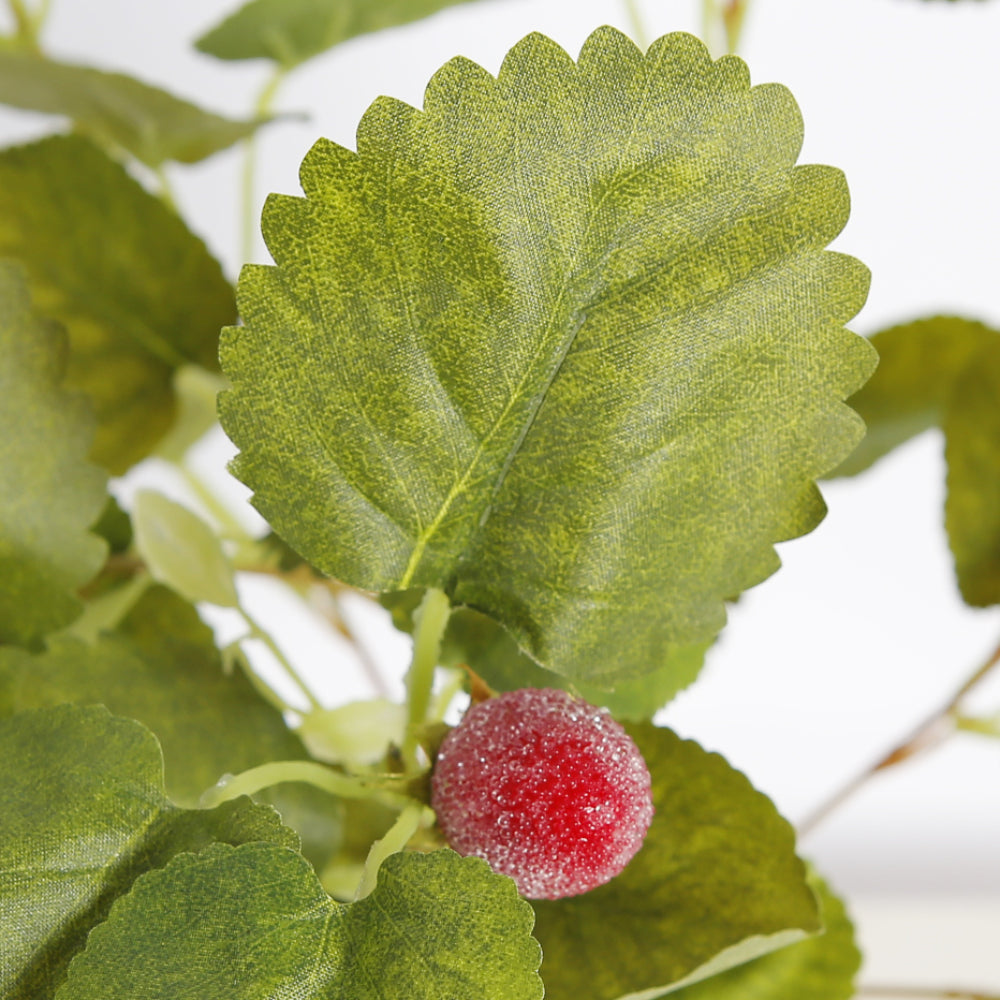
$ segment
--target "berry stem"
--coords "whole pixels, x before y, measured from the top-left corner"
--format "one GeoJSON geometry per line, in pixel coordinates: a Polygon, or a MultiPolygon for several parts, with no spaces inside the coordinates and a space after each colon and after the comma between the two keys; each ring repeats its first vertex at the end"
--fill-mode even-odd
{"type": "Polygon", "coordinates": [[[407,677],[408,707],[408,723],[402,751],[407,771],[412,773],[420,769],[418,746],[419,729],[427,720],[435,672],[439,660],[441,643],[451,610],[449,598],[444,592],[435,588],[429,588],[415,614],[414,645],[413,658],[407,677]]]}
{"type": "Polygon", "coordinates": [[[288,782],[298,782],[312,785],[341,798],[362,799],[390,797],[398,802],[406,801],[408,809],[412,801],[405,797],[402,789],[405,779],[395,775],[381,775],[366,777],[344,774],[318,762],[302,760],[267,762],[266,763],[222,780],[202,795],[201,806],[210,808],[243,795],[252,795],[265,788],[288,782]]]}
{"type": "Polygon", "coordinates": [[[797,826],[800,837],[807,835],[817,826],[880,772],[908,760],[918,754],[938,746],[961,728],[960,721],[963,717],[961,702],[990,672],[1000,664],[1000,645],[959,687],[945,704],[933,712],[911,731],[909,735],[878,761],[853,778],[797,826]]]}
{"type": "Polygon", "coordinates": [[[378,872],[384,860],[391,855],[403,849],[419,827],[426,807],[421,803],[411,803],[404,808],[392,826],[382,838],[374,842],[369,850],[361,880],[355,895],[356,900],[362,899],[371,893],[376,886],[378,872]]]}

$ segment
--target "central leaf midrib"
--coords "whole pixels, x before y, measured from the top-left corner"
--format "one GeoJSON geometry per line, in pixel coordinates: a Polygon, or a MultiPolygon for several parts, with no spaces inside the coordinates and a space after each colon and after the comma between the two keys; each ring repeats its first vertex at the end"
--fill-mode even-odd
{"type": "MultiPolygon", "coordinates": [[[[607,184],[599,201],[590,209],[572,261],[566,269],[562,285],[550,310],[545,329],[519,383],[512,392],[502,411],[480,443],[465,471],[446,496],[430,526],[418,536],[399,587],[405,590],[411,585],[427,546],[443,522],[455,500],[463,493],[487,446],[519,399],[521,391],[531,377],[534,363],[547,342],[578,267],[580,256],[594,223],[615,185],[607,184]]],[[[543,404],[558,376],[584,324],[582,320],[571,328],[540,390],[535,396],[521,430],[501,464],[491,495],[480,517],[472,537],[481,534],[490,518],[497,498],[510,472],[516,457],[536,421],[543,404]]],[[[663,59],[662,48],[654,66],[646,68],[643,92],[638,102],[629,133],[621,145],[615,176],[620,173],[626,153],[631,147],[638,125],[644,114],[650,91],[650,82],[663,59]]]]}

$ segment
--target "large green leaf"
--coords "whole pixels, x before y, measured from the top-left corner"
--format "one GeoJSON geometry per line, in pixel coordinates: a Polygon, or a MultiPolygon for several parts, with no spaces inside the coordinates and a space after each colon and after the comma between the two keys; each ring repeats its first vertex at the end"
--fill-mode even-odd
{"type": "MultiPolygon", "coordinates": [[[[270,761],[304,759],[308,756],[300,740],[287,728],[279,711],[263,700],[241,671],[225,673],[211,633],[191,606],[163,587],[153,587],[141,598],[115,634],[105,634],[92,648],[72,638],[53,639],[47,652],[36,657],[18,650],[0,650],[0,716],[66,702],[106,704],[112,712],[139,720],[155,734],[163,748],[167,792],[175,803],[192,806],[225,774],[239,772],[270,761]]],[[[297,784],[280,786],[261,795],[278,808],[286,822],[301,834],[306,855],[321,865],[337,852],[341,833],[341,806],[321,790],[297,784]]]]}
{"type": "Polygon", "coordinates": [[[271,59],[286,69],[290,69],[340,43],[356,36],[415,21],[445,8],[469,0],[252,0],[196,41],[197,49],[222,59],[235,60],[261,58],[271,59]]]}
{"type": "Polygon", "coordinates": [[[861,956],[854,939],[854,928],[842,902],[820,878],[812,874],[809,880],[821,903],[824,928],[822,933],[671,994],[675,1000],[850,1000],[854,995],[854,978],[861,963],[861,956]]]}
{"type": "Polygon", "coordinates": [[[390,856],[380,869],[378,885],[369,897],[348,906],[332,902],[298,854],[261,843],[233,849],[217,846],[197,857],[177,858],[170,866],[141,880],[89,939],[85,952],[75,960],[57,1000],[105,1000],[108,996],[181,997],[190,1000],[261,1000],[273,997],[349,997],[353,1000],[384,1000],[390,996],[416,1000],[537,1000],[543,995],[537,973],[538,945],[530,936],[531,912],[508,878],[493,874],[484,862],[447,852],[390,856]]]}
{"type": "MultiPolygon", "coordinates": [[[[104,708],[62,706],[0,720],[0,758],[5,764],[0,803],[0,997],[42,1000],[53,996],[74,953],[82,946],[90,929],[105,917],[114,899],[128,891],[139,875],[166,864],[177,853],[199,851],[215,842],[234,844],[265,840],[293,848],[297,838],[281,825],[274,810],[240,799],[211,810],[184,810],[171,805],[164,796],[159,748],[151,733],[135,721],[112,717],[104,708]]],[[[133,995],[112,991],[105,995],[133,995]]]]}
{"type": "Polygon", "coordinates": [[[94,418],[85,398],[62,387],[66,356],[65,332],[34,313],[20,268],[0,260],[0,524],[0,643],[34,643],[43,635],[70,622],[82,609],[73,592],[98,572],[107,549],[102,541],[87,530],[97,519],[106,500],[105,475],[85,458],[93,440],[94,418]]]}
{"type": "Polygon", "coordinates": [[[0,255],[21,259],[26,269],[32,294],[40,310],[65,324],[71,342],[66,382],[87,392],[95,402],[99,423],[93,457],[117,474],[146,455],[173,422],[174,402],[171,380],[174,370],[188,362],[215,369],[219,327],[235,319],[234,296],[217,263],[177,216],[85,138],[67,135],[0,152],[0,255]]]}
{"type": "Polygon", "coordinates": [[[666,730],[643,724],[629,730],[646,759],[652,778],[656,813],[642,849],[618,877],[591,892],[562,900],[535,902],[536,934],[545,955],[542,968],[547,1000],[612,1000],[626,994],[651,998],[740,964],[820,930],[819,913],[802,863],[795,855],[793,830],[768,800],[722,758],[666,730]]]}
{"type": "Polygon", "coordinates": [[[864,388],[849,400],[867,424],[867,434],[859,446],[835,472],[839,475],[853,475],[867,468],[877,460],[918,433],[940,424],[956,379],[980,347],[1000,339],[996,331],[978,322],[950,316],[938,316],[888,328],[872,336],[871,342],[879,354],[879,367],[864,388]]]}
{"type": "Polygon", "coordinates": [[[70,118],[76,127],[102,145],[122,148],[154,168],[171,159],[192,164],[252,134],[261,122],[233,121],[205,110],[126,75],[53,61],[34,54],[0,50],[0,102],[21,108],[70,118]]]}
{"type": "Polygon", "coordinates": [[[973,607],[1000,604],[1000,335],[994,333],[989,342],[973,355],[956,381],[943,424],[946,442],[947,479],[946,524],[958,582],[964,600],[973,607]]]}
{"type": "Polygon", "coordinates": [[[464,58],[449,62],[429,83],[423,112],[386,98],[375,102],[359,126],[357,154],[321,139],[301,167],[305,198],[271,196],[264,212],[264,234],[278,266],[248,266],[239,280],[242,326],[225,331],[221,354],[234,388],[220,397],[222,423],[241,450],[233,468],[255,493],[254,503],[293,548],[322,570],[364,589],[385,591],[432,585],[501,622],[540,664],[573,678],[609,682],[654,671],[676,647],[709,642],[724,622],[723,600],[764,579],[779,565],[772,543],[812,530],[825,511],[813,479],[842,460],[861,436],[861,422],[841,401],[871,373],[872,348],[841,326],[865,299],[869,274],[856,260],[823,250],[848,218],[848,194],[840,172],[820,166],[793,167],[803,137],[799,112],[787,90],[773,85],[750,88],[745,64],[729,56],[713,64],[699,40],[679,33],[654,42],[646,57],[622,34],[604,27],[586,42],[577,65],[549,39],[533,34],[511,50],[497,79],[464,58]]]}

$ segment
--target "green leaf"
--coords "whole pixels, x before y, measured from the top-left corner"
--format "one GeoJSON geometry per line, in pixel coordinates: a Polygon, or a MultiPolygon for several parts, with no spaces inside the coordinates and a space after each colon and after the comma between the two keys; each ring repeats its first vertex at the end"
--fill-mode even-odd
{"type": "Polygon", "coordinates": [[[842,902],[822,879],[811,872],[809,880],[821,903],[824,931],[820,934],[671,994],[677,1000],[850,1000],[854,995],[854,979],[861,963],[861,955],[855,942],[853,926],[842,902]]]}
{"type": "Polygon", "coordinates": [[[201,51],[221,59],[234,60],[268,58],[288,70],[340,43],[356,36],[416,21],[440,10],[468,0],[251,0],[196,41],[196,47],[201,51]]]}
{"type": "Polygon", "coordinates": [[[795,855],[793,830],[769,801],[723,759],[668,731],[645,724],[629,728],[652,774],[655,815],[643,847],[622,874],[604,886],[575,898],[535,902],[536,934],[545,955],[542,970],[547,1000],[607,1000],[634,993],[646,1000],[723,971],[820,930],[817,905],[806,879],[805,867],[795,855]]]}
{"type": "Polygon", "coordinates": [[[94,418],[85,398],[62,387],[66,356],[65,332],[33,311],[20,267],[0,260],[0,425],[3,430],[0,454],[0,643],[31,644],[77,617],[82,607],[73,592],[98,572],[107,551],[103,542],[89,531],[106,501],[105,475],[86,458],[94,433],[94,418]]]}
{"type": "Polygon", "coordinates": [[[957,379],[943,421],[948,490],[945,508],[945,521],[960,591],[967,604],[983,607],[1000,603],[1000,337],[994,332],[989,341],[972,356],[957,379]]]}
{"type": "MultiPolygon", "coordinates": [[[[196,806],[202,793],[227,773],[237,773],[273,760],[307,759],[308,755],[299,739],[288,729],[279,711],[263,700],[241,671],[225,674],[209,628],[203,624],[191,606],[163,587],[153,587],[143,595],[115,634],[104,634],[92,648],[72,638],[54,639],[45,655],[32,656],[17,650],[0,650],[0,716],[66,702],[103,703],[114,713],[137,719],[155,733],[164,751],[167,793],[178,804],[196,806]]],[[[290,783],[259,795],[279,809],[285,822],[302,835],[304,853],[321,865],[338,850],[341,833],[341,807],[335,798],[308,786],[290,783]]]]}
{"type": "Polygon", "coordinates": [[[89,931],[105,917],[114,899],[126,892],[141,874],[162,866],[178,853],[198,851],[217,841],[233,844],[264,840],[293,847],[297,838],[280,824],[274,811],[243,798],[211,810],[182,810],[170,804],[163,793],[160,751],[152,734],[137,722],[111,716],[104,708],[63,706],[0,720],[0,760],[9,762],[0,791],[0,907],[5,931],[0,937],[0,996],[41,1000],[53,996],[74,953],[81,948],[89,931]]]}
{"type": "Polygon", "coordinates": [[[239,606],[233,567],[223,550],[220,538],[204,521],[185,507],[156,492],[145,490],[136,494],[132,513],[136,547],[152,576],[192,602],[204,601],[223,607],[235,608],[239,606]]]}
{"type": "Polygon", "coordinates": [[[405,997],[409,1000],[532,1000],[542,997],[537,943],[530,937],[531,913],[509,879],[494,874],[480,859],[460,858],[451,851],[391,856],[383,863],[375,892],[357,903],[342,905],[331,900],[298,854],[269,845],[259,844],[235,848],[217,846],[199,856],[178,858],[163,870],[144,877],[90,937],[85,952],[75,960],[57,1000],[105,1000],[109,996],[183,997],[187,1000],[256,1000],[267,997],[348,997],[359,1000],[405,997]]]}
{"type": "Polygon", "coordinates": [[[873,377],[849,402],[867,424],[867,434],[859,446],[836,471],[836,475],[852,475],[862,471],[913,436],[940,424],[955,381],[978,349],[998,338],[998,333],[983,324],[957,317],[939,316],[892,327],[871,336],[871,343],[879,353],[879,365],[873,377]]]}
{"type": "MultiPolygon", "coordinates": [[[[645,677],[620,681],[610,690],[589,684],[572,682],[539,666],[531,657],[519,649],[511,635],[495,621],[469,608],[458,608],[449,617],[441,649],[440,664],[447,667],[469,666],[496,691],[510,691],[526,687],[571,689],[593,704],[605,706],[618,718],[638,721],[649,719],[678,692],[693,681],[703,665],[707,645],[683,647],[671,651],[666,663],[645,677]]],[[[422,591],[408,591],[384,596],[381,603],[391,611],[395,626],[408,633],[413,629],[412,615],[422,596],[422,591]]]]}
{"type": "Polygon", "coordinates": [[[95,403],[99,424],[92,457],[117,475],[146,455],[174,421],[173,372],[187,362],[216,369],[218,329],[236,318],[232,290],[202,242],[187,229],[181,219],[82,136],[55,137],[0,153],[0,255],[18,258],[25,265],[33,298],[41,311],[65,324],[71,341],[66,383],[87,392],[95,403]]]}
{"type": "Polygon", "coordinates": [[[746,66],[730,56],[713,64],[700,41],[680,33],[656,41],[645,56],[620,32],[604,27],[589,38],[576,65],[550,39],[531,35],[510,52],[497,80],[463,58],[448,63],[429,83],[423,112],[386,98],[375,102],[360,124],[357,154],[321,139],[300,172],[306,198],[271,196],[264,212],[263,231],[278,266],[244,267],[238,292],[245,325],[224,332],[221,357],[234,388],[219,398],[222,424],[241,450],[233,470],[255,492],[254,503],[288,544],[320,569],[362,589],[384,591],[433,586],[502,623],[539,664],[574,679],[607,684],[653,672],[679,647],[709,643],[724,621],[723,600],[766,578],[779,564],[772,543],[811,531],[825,511],[813,479],[839,463],[861,436],[860,420],[840,402],[871,373],[872,348],[841,326],[864,302],[869,274],[858,261],[823,250],[848,218],[848,194],[840,172],[820,166],[793,167],[803,136],[799,112],[788,92],[774,84],[750,89],[746,66]]]}
{"type": "Polygon", "coordinates": [[[32,53],[0,50],[0,102],[24,109],[71,118],[77,130],[89,136],[101,145],[124,149],[154,169],[170,159],[193,164],[251,135],[261,125],[261,121],[233,121],[201,109],[166,92],[119,73],[110,73],[87,67],[57,62],[32,53]]]}

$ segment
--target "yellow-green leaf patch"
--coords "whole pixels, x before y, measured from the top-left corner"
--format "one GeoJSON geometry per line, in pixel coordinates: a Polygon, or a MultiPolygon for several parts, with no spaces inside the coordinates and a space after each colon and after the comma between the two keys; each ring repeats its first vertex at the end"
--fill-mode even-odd
{"type": "Polygon", "coordinates": [[[432,586],[501,622],[538,663],[573,679],[608,684],[656,671],[675,648],[709,643],[724,622],[723,600],[764,579],[779,566],[773,543],[811,531],[825,511],[814,481],[853,449],[863,428],[842,400],[860,386],[874,365],[870,346],[842,327],[866,299],[869,273],[855,260],[823,249],[847,221],[848,195],[842,174],[824,166],[794,166],[802,141],[801,115],[788,92],[775,84],[751,88],[746,66],[734,57],[712,62],[700,41],[680,33],[658,40],[645,56],[622,34],[604,27],[586,41],[577,64],[548,38],[532,34],[509,53],[497,79],[464,58],[447,63],[430,81],[422,111],[388,99],[377,100],[360,122],[357,154],[321,139],[302,163],[303,198],[271,196],[262,226],[276,266],[246,266],[238,289],[244,325],[224,333],[221,356],[234,388],[220,397],[222,423],[241,451],[233,467],[274,529],[315,566],[362,589],[385,591],[432,586]]]}

